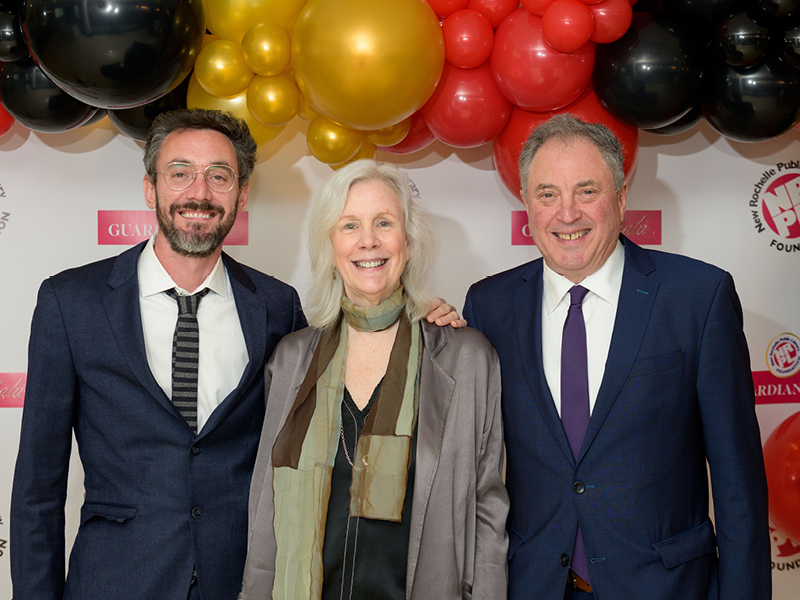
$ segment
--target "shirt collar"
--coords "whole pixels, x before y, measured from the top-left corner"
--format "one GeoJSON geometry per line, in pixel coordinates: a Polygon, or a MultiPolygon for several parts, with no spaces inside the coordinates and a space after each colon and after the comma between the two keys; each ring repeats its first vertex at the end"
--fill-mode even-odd
{"type": "Polygon", "coordinates": [[[150,239],[140,255],[138,265],[138,276],[141,296],[145,297],[155,295],[174,288],[185,293],[195,293],[203,289],[207,288],[224,297],[228,297],[227,271],[224,267],[221,255],[211,272],[200,286],[195,290],[190,292],[177,286],[156,256],[154,248],[156,233],[150,239]]]}
{"type": "MultiPolygon", "coordinates": [[[[617,307],[623,272],[625,255],[622,243],[618,240],[615,249],[602,266],[594,273],[586,277],[580,284],[613,306],[617,307]]],[[[544,288],[543,297],[544,307],[547,314],[552,314],[574,284],[570,280],[554,271],[543,261],[544,265],[543,272],[543,280],[544,288]]]]}

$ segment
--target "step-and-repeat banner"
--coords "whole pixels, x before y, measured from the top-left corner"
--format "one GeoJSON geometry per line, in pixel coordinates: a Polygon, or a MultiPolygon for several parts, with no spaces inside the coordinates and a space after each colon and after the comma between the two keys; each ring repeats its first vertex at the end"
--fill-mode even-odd
{"type": "MultiPolygon", "coordinates": [[[[669,137],[641,133],[637,167],[631,180],[625,233],[647,247],[685,254],[717,265],[732,273],[743,304],[763,443],[771,469],[787,479],[797,472],[784,458],[800,441],[800,392],[800,134],[797,130],[768,142],[741,144],[722,138],[702,123],[686,133],[669,137]]],[[[145,205],[142,192],[142,148],[104,119],[93,125],[62,134],[37,134],[18,125],[0,139],[0,475],[0,600],[10,600],[9,549],[9,505],[26,381],[27,339],[38,287],[43,279],[64,269],[117,254],[155,231],[155,220],[145,205]]],[[[460,308],[470,283],[537,257],[520,201],[507,191],[493,168],[490,145],[470,150],[457,150],[437,143],[414,155],[379,155],[402,166],[417,195],[434,214],[440,236],[439,257],[433,277],[436,293],[460,308]]],[[[278,139],[262,148],[251,186],[249,205],[228,240],[227,250],[233,257],[295,286],[303,298],[310,279],[304,234],[309,200],[333,171],[308,156],[303,123],[296,118],[278,139]]],[[[800,512],[796,505],[772,532],[774,599],[795,600],[800,588],[800,538],[800,512]]],[[[83,495],[80,462],[73,451],[66,515],[69,540],[74,536],[83,495]]],[[[776,510],[797,499],[776,497],[776,510]]]]}

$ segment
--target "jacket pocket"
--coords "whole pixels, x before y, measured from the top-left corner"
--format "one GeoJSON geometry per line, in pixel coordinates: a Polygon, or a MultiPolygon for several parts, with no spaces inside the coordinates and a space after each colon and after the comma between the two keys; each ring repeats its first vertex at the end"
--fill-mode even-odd
{"type": "Polygon", "coordinates": [[[683,350],[679,350],[671,353],[643,359],[635,361],[632,367],[629,377],[636,377],[660,372],[672,369],[683,365],[685,361],[685,354],[683,350]]]}
{"type": "Polygon", "coordinates": [[[97,503],[87,502],[81,508],[81,523],[82,525],[94,517],[103,518],[107,520],[121,523],[134,518],[138,510],[136,506],[115,504],[97,503]]]}
{"type": "Polygon", "coordinates": [[[684,563],[715,551],[716,547],[716,538],[711,520],[706,520],[703,524],[685,532],[656,543],[653,547],[659,555],[667,568],[673,568],[684,563]]]}

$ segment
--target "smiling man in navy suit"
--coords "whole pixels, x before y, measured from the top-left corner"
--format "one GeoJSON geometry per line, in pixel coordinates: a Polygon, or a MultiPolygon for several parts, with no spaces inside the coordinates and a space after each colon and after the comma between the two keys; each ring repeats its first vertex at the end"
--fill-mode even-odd
{"type": "Polygon", "coordinates": [[[187,110],[162,114],[151,129],[145,150],[144,194],[149,207],[156,210],[160,229],[154,237],[119,256],[58,274],[42,283],[32,324],[28,378],[19,451],[13,486],[10,526],[13,593],[18,600],[139,600],[234,599],[239,591],[246,549],[248,490],[264,413],[264,365],[279,339],[306,324],[295,289],[239,263],[222,252],[222,242],[248,201],[249,177],[255,165],[256,145],[243,121],[217,111],[187,110]],[[199,343],[196,408],[189,415],[173,402],[172,347],[179,307],[174,297],[203,292],[196,315],[199,343]],[[65,581],[64,506],[73,429],[85,475],[85,499],[65,581]]]}
{"type": "Polygon", "coordinates": [[[621,146],[609,129],[560,114],[534,130],[520,156],[521,186],[533,238],[543,258],[475,283],[468,293],[463,317],[487,336],[499,353],[502,371],[508,491],[512,502],[509,518],[509,598],[545,600],[576,599],[619,600],[770,600],[771,580],[766,483],[741,306],[729,274],[713,266],[681,256],[642,249],[620,234],[627,197],[621,146]],[[714,503],[714,523],[709,517],[709,469],[714,503]]]}

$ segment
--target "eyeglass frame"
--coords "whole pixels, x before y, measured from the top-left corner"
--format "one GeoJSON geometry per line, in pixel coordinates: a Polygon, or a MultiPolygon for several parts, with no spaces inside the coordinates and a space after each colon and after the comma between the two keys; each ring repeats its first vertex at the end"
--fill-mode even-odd
{"type": "Polygon", "coordinates": [[[191,187],[196,180],[196,177],[199,172],[195,167],[204,167],[202,171],[206,184],[214,191],[218,193],[225,193],[230,192],[234,188],[239,177],[231,165],[223,164],[209,164],[205,165],[188,163],[179,161],[174,161],[167,164],[164,170],[154,170],[153,173],[161,173],[165,184],[171,191],[184,191],[191,187]],[[166,170],[172,165],[181,165],[193,167],[193,177],[186,187],[180,189],[176,189],[170,186],[166,176],[166,170]],[[217,190],[208,182],[208,170],[211,168],[221,168],[220,167],[229,168],[233,174],[233,179],[230,188],[224,191],[217,190]]]}

